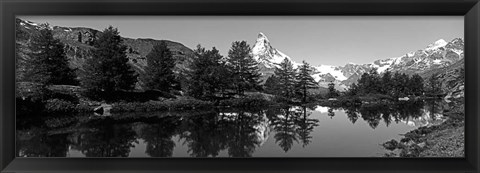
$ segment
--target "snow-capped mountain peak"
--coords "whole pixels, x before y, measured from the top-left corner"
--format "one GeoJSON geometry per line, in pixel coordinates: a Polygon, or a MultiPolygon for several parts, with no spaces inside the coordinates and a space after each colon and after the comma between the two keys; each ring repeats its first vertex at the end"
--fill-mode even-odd
{"type": "MultiPolygon", "coordinates": [[[[450,65],[463,58],[463,50],[464,44],[462,38],[456,38],[449,42],[442,39],[437,40],[423,49],[410,52],[398,57],[393,57],[377,60],[371,63],[363,64],[349,63],[344,66],[338,66],[322,65],[312,66],[313,71],[311,75],[322,87],[326,87],[330,82],[334,82],[339,87],[344,87],[348,86],[357,80],[362,74],[371,70],[372,69],[376,69],[378,73],[383,73],[387,71],[395,72],[408,73],[422,72],[427,70],[445,67],[450,65]]],[[[288,56],[274,48],[272,46],[267,36],[263,33],[259,33],[255,44],[252,49],[252,53],[255,59],[261,64],[262,74],[267,75],[273,74],[275,68],[286,58],[290,60],[296,69],[300,64],[295,62],[288,56]]]]}
{"type": "Polygon", "coordinates": [[[266,35],[261,32],[258,35],[256,42],[252,49],[252,53],[255,60],[256,60],[268,68],[272,68],[278,65],[279,64],[286,58],[291,61],[294,67],[296,67],[300,64],[293,62],[290,57],[281,52],[274,48],[272,46],[269,40],[266,35]]]}
{"type": "Polygon", "coordinates": [[[443,39],[440,39],[431,44],[427,46],[428,47],[424,50],[429,51],[434,50],[439,48],[442,47],[446,46],[449,43],[443,39]]]}

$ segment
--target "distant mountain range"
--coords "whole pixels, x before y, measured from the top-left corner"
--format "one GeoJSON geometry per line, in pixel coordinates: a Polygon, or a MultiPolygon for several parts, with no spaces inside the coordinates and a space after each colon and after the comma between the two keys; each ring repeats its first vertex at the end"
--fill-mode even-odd
{"type": "MultiPolygon", "coordinates": [[[[328,83],[332,82],[336,83],[339,88],[344,88],[357,81],[362,74],[376,68],[378,73],[382,73],[388,70],[392,72],[398,72],[410,74],[417,73],[421,74],[435,69],[439,69],[447,67],[455,63],[464,58],[464,41],[460,38],[456,38],[449,42],[442,39],[436,41],[425,48],[410,52],[402,56],[377,60],[371,63],[365,64],[357,64],[349,63],[343,66],[319,65],[312,65],[313,71],[312,75],[314,78],[321,86],[326,87],[328,83]]],[[[273,74],[274,68],[285,58],[289,59],[297,67],[300,63],[293,61],[289,56],[274,48],[264,33],[260,33],[252,50],[253,55],[258,62],[260,62],[260,68],[265,76],[273,74]]],[[[321,59],[323,57],[317,57],[321,59]]]]}
{"type": "MultiPolygon", "coordinates": [[[[401,72],[411,74],[418,73],[424,76],[449,67],[454,64],[458,67],[464,66],[458,61],[464,59],[464,40],[457,38],[448,42],[442,39],[436,41],[424,48],[407,53],[399,57],[380,59],[368,64],[357,64],[349,63],[343,66],[320,65],[312,64],[313,73],[311,75],[322,87],[326,87],[328,83],[333,82],[337,84],[337,89],[342,90],[350,85],[354,82],[364,73],[376,68],[379,73],[383,73],[387,70],[394,72],[401,72]]],[[[168,47],[173,53],[176,63],[175,72],[180,76],[186,72],[194,57],[193,50],[180,43],[168,40],[141,39],[123,38],[124,43],[127,47],[127,55],[129,62],[135,69],[138,73],[142,74],[146,65],[146,56],[151,50],[154,45],[161,41],[166,41],[168,47]]],[[[54,37],[64,43],[67,56],[70,60],[70,64],[72,68],[76,68],[82,71],[82,66],[87,58],[92,58],[92,41],[100,36],[102,32],[94,29],[82,27],[72,27],[52,26],[54,37]]],[[[295,67],[301,64],[295,61],[290,57],[274,47],[265,34],[259,32],[256,42],[252,48],[253,57],[259,62],[259,66],[264,80],[274,73],[275,67],[284,60],[284,58],[290,59],[295,67]]],[[[18,60],[18,77],[21,78],[22,66],[22,61],[28,57],[29,48],[28,44],[32,35],[37,33],[42,26],[36,23],[18,19],[16,19],[18,30],[22,33],[17,38],[17,45],[20,57],[18,60]]],[[[141,88],[140,82],[138,87],[141,88]]]]}

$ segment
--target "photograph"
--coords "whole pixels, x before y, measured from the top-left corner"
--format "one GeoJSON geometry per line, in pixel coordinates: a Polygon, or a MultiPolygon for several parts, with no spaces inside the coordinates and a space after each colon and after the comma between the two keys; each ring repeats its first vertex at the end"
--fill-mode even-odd
{"type": "Polygon", "coordinates": [[[381,158],[385,157],[414,158],[465,158],[465,99],[464,16],[145,16],[17,15],[15,19],[15,132],[16,157],[46,158],[111,158],[115,157],[132,158],[203,158],[207,157],[236,158],[381,158]]]}

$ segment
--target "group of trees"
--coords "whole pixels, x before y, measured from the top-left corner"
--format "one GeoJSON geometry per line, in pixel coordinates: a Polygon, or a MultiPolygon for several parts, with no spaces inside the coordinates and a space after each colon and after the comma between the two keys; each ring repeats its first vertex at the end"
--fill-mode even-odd
{"type": "Polygon", "coordinates": [[[110,27],[105,29],[99,39],[94,42],[93,58],[87,59],[83,67],[85,73],[79,81],[77,77],[77,69],[70,68],[68,59],[64,50],[64,45],[59,40],[53,37],[53,33],[48,24],[43,24],[38,33],[32,34],[32,38],[30,44],[31,53],[28,53],[29,57],[25,59],[25,69],[23,81],[37,83],[43,86],[52,85],[78,85],[80,84],[92,94],[107,93],[106,95],[110,94],[116,91],[133,89],[137,80],[137,75],[130,65],[127,64],[128,59],[125,53],[126,47],[122,44],[122,40],[117,29],[110,27]]]}
{"type": "MultiPolygon", "coordinates": [[[[70,68],[63,48],[64,46],[58,39],[54,39],[51,28],[46,26],[34,37],[31,45],[32,53],[27,61],[26,81],[50,85],[79,85],[88,90],[88,96],[104,99],[118,91],[125,92],[133,91],[139,79],[144,84],[144,88],[148,90],[156,90],[164,92],[170,92],[174,90],[181,90],[180,82],[174,72],[175,62],[172,53],[165,42],[153,46],[152,51],[146,56],[147,66],[143,75],[139,76],[127,62],[129,61],[126,54],[127,47],[122,43],[122,39],[117,29],[111,26],[105,29],[93,45],[93,57],[87,59],[83,67],[83,72],[79,82],[75,70],[70,68]]],[[[207,50],[199,45],[195,51],[195,56],[187,74],[187,94],[200,99],[214,99],[234,95],[244,95],[245,91],[254,90],[261,90],[261,81],[257,62],[253,59],[250,46],[244,41],[232,42],[232,46],[228,53],[228,57],[223,57],[216,48],[207,50]]]]}
{"type": "Polygon", "coordinates": [[[265,92],[275,95],[282,100],[287,101],[291,101],[295,100],[305,102],[307,102],[309,97],[309,90],[313,89],[318,88],[318,84],[315,81],[311,75],[312,69],[310,65],[304,61],[302,65],[295,69],[292,63],[289,59],[285,58],[279,65],[275,70],[273,75],[268,78],[265,83],[265,92]]]}
{"type": "MultiPolygon", "coordinates": [[[[351,96],[357,95],[378,94],[388,95],[395,98],[407,96],[418,96],[422,95],[426,92],[437,92],[429,90],[425,87],[423,78],[417,74],[410,76],[404,73],[400,73],[396,72],[392,74],[393,72],[387,71],[381,75],[378,73],[376,69],[371,69],[368,73],[364,73],[358,81],[350,86],[350,89],[345,94],[351,96]]],[[[433,83],[432,82],[436,82],[436,78],[435,81],[429,81],[428,85],[433,83]]],[[[434,88],[439,84],[434,83],[434,88]]]]}
{"type": "Polygon", "coordinates": [[[250,46],[244,41],[237,41],[232,43],[232,46],[228,53],[228,57],[223,57],[214,46],[211,50],[207,50],[199,45],[195,51],[196,58],[193,61],[188,75],[189,85],[187,91],[188,94],[196,98],[207,100],[209,100],[228,97],[234,95],[244,95],[246,91],[257,90],[261,90],[260,83],[262,82],[260,79],[260,73],[258,67],[258,63],[253,58],[250,46]]]}
{"type": "Polygon", "coordinates": [[[110,26],[104,30],[102,35],[95,41],[94,45],[93,58],[87,59],[84,65],[84,73],[82,77],[81,83],[84,88],[87,89],[90,94],[96,96],[100,96],[104,98],[110,96],[117,91],[128,91],[134,89],[138,75],[128,63],[127,65],[128,59],[126,53],[127,47],[122,44],[122,39],[117,29],[110,26]]]}

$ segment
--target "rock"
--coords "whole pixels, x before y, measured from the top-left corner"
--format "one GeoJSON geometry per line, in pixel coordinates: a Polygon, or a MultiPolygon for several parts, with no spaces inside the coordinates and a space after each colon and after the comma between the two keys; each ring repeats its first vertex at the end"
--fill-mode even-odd
{"type": "Polygon", "coordinates": [[[426,146],[426,143],[424,142],[417,144],[418,147],[423,148],[426,146]]]}
{"type": "Polygon", "coordinates": [[[403,144],[409,147],[415,144],[416,143],[412,140],[409,141],[403,144]]]}
{"type": "Polygon", "coordinates": [[[108,104],[101,104],[101,106],[94,108],[94,113],[95,111],[96,115],[105,116],[110,116],[111,114],[110,115],[110,110],[111,110],[113,106],[108,104]]]}

